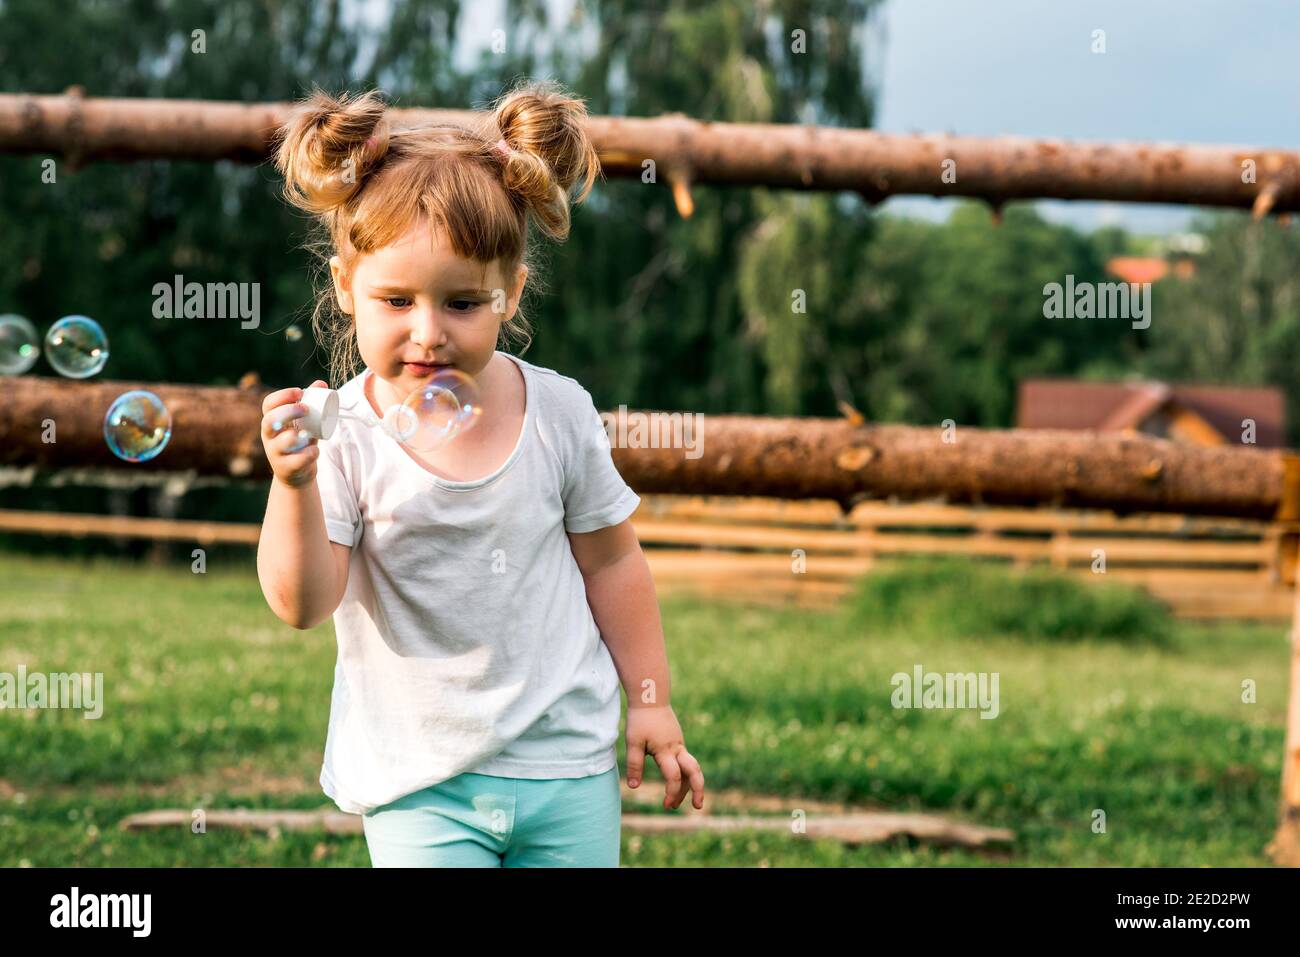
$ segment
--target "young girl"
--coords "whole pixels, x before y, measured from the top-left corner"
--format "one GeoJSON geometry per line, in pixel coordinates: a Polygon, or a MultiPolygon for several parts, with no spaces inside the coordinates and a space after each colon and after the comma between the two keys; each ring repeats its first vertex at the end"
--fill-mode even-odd
{"type": "Polygon", "coordinates": [[[518,307],[526,283],[528,218],[554,240],[568,237],[570,190],[582,180],[581,203],[600,167],[583,125],[585,106],[549,84],[520,87],[500,100],[484,133],[452,126],[394,129],[378,94],[333,98],[318,91],[298,106],[280,131],[276,160],[289,200],[323,221],[331,279],[312,322],[327,350],[345,416],[329,440],[319,442],[291,427],[305,412],[298,387],[276,391],[263,404],[262,440],[274,474],[257,557],[262,590],[275,615],[297,629],[312,628],[333,614],[338,650],[321,785],[342,811],[360,814],[374,866],[618,866],[621,808],[616,752],[620,681],[627,696],[627,784],[638,787],[648,752],[665,778],[665,808],[678,808],[689,788],[702,809],[704,779],[670,704],[670,677],[650,571],[628,519],[640,501],[614,468],[607,434],[589,393],[576,380],[495,349],[504,336],[528,333],[518,307]],[[475,379],[483,411],[476,425],[433,452],[417,452],[376,428],[385,410],[422,385],[446,364],[475,379]]]}

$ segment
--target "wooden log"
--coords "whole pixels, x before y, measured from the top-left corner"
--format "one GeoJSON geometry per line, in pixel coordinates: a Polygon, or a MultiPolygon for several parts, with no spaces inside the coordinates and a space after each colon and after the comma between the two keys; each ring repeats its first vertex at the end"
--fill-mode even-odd
{"type": "MultiPolygon", "coordinates": [[[[622,830],[631,834],[768,831],[798,838],[837,840],[847,844],[882,843],[905,835],[926,844],[978,848],[1006,845],[1015,841],[1013,830],[972,825],[929,814],[876,812],[834,815],[809,814],[802,821],[800,831],[793,828],[793,818],[694,813],[681,815],[632,813],[622,815],[622,830]]],[[[210,830],[228,829],[268,833],[318,831],[334,834],[359,835],[363,832],[361,816],[332,811],[272,811],[239,809],[205,812],[204,827],[210,830]]],[[[165,809],[131,815],[121,821],[118,827],[132,832],[181,827],[189,829],[194,818],[189,810],[165,809]]]]}
{"type": "Polygon", "coordinates": [[[1291,653],[1289,675],[1290,694],[1287,715],[1279,809],[1279,825],[1267,849],[1276,864],[1283,866],[1300,867],[1300,585],[1295,589],[1290,638],[1291,653]]]}
{"type": "Polygon", "coordinates": [[[989,533],[938,536],[906,531],[891,533],[815,530],[778,527],[749,527],[724,524],[642,521],[632,516],[641,544],[695,545],[704,547],[737,548],[787,552],[800,548],[807,554],[923,553],[981,555],[1053,559],[1065,564],[1093,561],[1093,550],[1102,549],[1108,563],[1154,563],[1178,565],[1237,565],[1264,569],[1271,557],[1270,547],[1259,542],[1218,542],[1202,540],[1137,540],[1130,538],[1069,538],[1051,539],[999,536],[989,533]]]}
{"type": "MultiPolygon", "coordinates": [[[[655,118],[589,116],[587,126],[607,177],[641,178],[650,159],[684,217],[693,209],[689,190],[696,184],[758,185],[803,190],[854,190],[873,202],[901,194],[979,197],[998,207],[1009,200],[1047,197],[1251,208],[1259,214],[1300,210],[1300,152],[1266,147],[1090,142],[1004,137],[903,134],[807,125],[702,122],[678,113],[655,118]]],[[[260,163],[268,157],[275,132],[293,104],[87,97],[75,86],[62,95],[0,94],[0,152],[60,155],[75,167],[92,160],[192,159],[260,163]]],[[[431,123],[468,127],[494,140],[499,136],[489,113],[465,110],[394,109],[390,114],[394,127],[431,123]]]]}
{"type": "Polygon", "coordinates": [[[673,448],[613,448],[613,459],[626,480],[640,493],[715,494],[834,499],[847,511],[860,500],[894,497],[906,499],[944,498],[950,502],[1104,508],[1119,512],[1152,511],[1271,518],[1291,504],[1285,451],[1226,446],[1200,448],[1142,435],[1101,432],[960,429],[956,442],[944,442],[941,428],[862,424],[830,419],[727,416],[705,416],[701,454],[694,459],[673,448]]]}
{"type": "Polygon", "coordinates": [[[1016,838],[1010,829],[991,828],[954,822],[932,815],[878,812],[829,816],[809,815],[802,823],[802,830],[794,831],[791,818],[763,817],[748,815],[727,816],[707,815],[623,814],[623,827],[632,833],[649,834],[752,831],[758,830],[805,839],[828,839],[851,845],[884,843],[902,837],[910,837],[920,842],[937,846],[979,848],[1010,845],[1016,838]]]}
{"type": "MultiPolygon", "coordinates": [[[[952,502],[1208,514],[1257,518],[1294,517],[1298,457],[1283,450],[1222,446],[1201,448],[1143,435],[1044,430],[984,430],[963,426],[955,442],[944,442],[941,428],[862,424],[835,419],[705,415],[693,459],[684,448],[625,448],[614,442],[613,461],[626,481],[639,493],[769,496],[779,498],[836,500],[847,513],[859,500],[895,497],[906,499],[942,498],[952,502]]],[[[26,376],[6,380],[7,402],[0,406],[0,464],[43,468],[98,467],[149,472],[182,470],[207,475],[265,478],[270,474],[258,433],[265,388],[208,387],[100,380],[91,382],[26,376]],[[166,450],[148,462],[132,464],[114,458],[103,438],[103,418],[114,397],[134,388],[148,388],[161,398],[173,416],[173,433],[166,450]],[[43,440],[49,421],[57,427],[54,443],[43,440]]]]}
{"type": "Polygon", "coordinates": [[[0,405],[0,464],[58,468],[101,468],[151,473],[181,471],[235,478],[269,478],[271,473],[258,435],[262,399],[274,389],[249,389],[106,380],[81,381],[23,375],[5,379],[6,402],[0,405]],[[173,419],[172,436],[161,453],[145,463],[128,463],[114,456],[104,438],[104,419],[114,399],[135,388],[151,391],[164,402],[173,419]],[[54,424],[54,442],[44,441],[48,422],[54,424]]]}
{"type": "MultiPolygon", "coordinates": [[[[292,811],[241,809],[203,811],[202,823],[205,830],[236,830],[268,833],[288,831],[293,832],[322,832],[347,835],[363,833],[361,816],[338,811],[292,811]]],[[[119,829],[129,831],[144,831],[180,827],[189,830],[195,820],[192,810],[161,809],[130,815],[119,822],[119,829]]]]}
{"type": "Polygon", "coordinates": [[[258,545],[262,525],[253,523],[213,522],[194,520],[16,510],[0,509],[0,531],[48,535],[65,535],[75,537],[98,536],[114,536],[122,538],[145,538],[157,541],[191,542],[206,546],[220,544],[258,545]]]}
{"type": "Polygon", "coordinates": [[[908,528],[927,526],[938,528],[1080,534],[1140,533],[1144,537],[1170,536],[1172,540],[1201,537],[1223,537],[1257,539],[1290,530],[1291,525],[1254,520],[1162,514],[1116,515],[1105,510],[1022,509],[866,501],[858,504],[847,518],[836,503],[822,500],[785,500],[722,496],[686,496],[647,493],[633,518],[648,521],[705,521],[715,524],[826,528],[908,528]]]}

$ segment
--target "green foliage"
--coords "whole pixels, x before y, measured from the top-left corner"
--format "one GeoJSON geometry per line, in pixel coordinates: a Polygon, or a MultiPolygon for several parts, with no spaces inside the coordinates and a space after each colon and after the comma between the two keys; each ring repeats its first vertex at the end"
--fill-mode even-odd
{"type": "Polygon", "coordinates": [[[1043,318],[1043,286],[1073,273],[1077,282],[1101,281],[1103,263],[1086,238],[1068,227],[1049,224],[1032,207],[1009,208],[1001,225],[994,225],[986,208],[972,202],[958,207],[946,223],[934,224],[887,217],[871,220],[860,207],[845,209],[827,197],[784,196],[764,202],[764,219],[746,244],[741,264],[741,304],[768,357],[768,411],[809,415],[835,415],[837,398],[851,403],[874,421],[940,422],[944,419],[985,427],[1006,426],[1014,419],[1016,385],[1021,376],[1077,373],[1096,361],[1130,354],[1137,343],[1126,323],[1052,322],[1043,318]],[[792,311],[792,292],[799,288],[807,293],[807,315],[792,311]]]}
{"type": "MultiPolygon", "coordinates": [[[[601,185],[597,201],[575,215],[571,239],[552,253],[550,298],[539,306],[539,334],[529,359],[576,374],[600,404],[626,402],[649,408],[754,413],[765,411],[772,363],[747,331],[737,292],[741,243],[765,217],[759,189],[698,186],[693,191],[694,213],[683,221],[672,204],[665,170],[656,169],[654,183],[612,179],[601,185]]],[[[805,120],[832,125],[863,127],[872,124],[874,92],[863,72],[863,30],[878,0],[783,0],[762,6],[735,0],[649,4],[635,0],[582,4],[598,34],[593,55],[576,70],[574,84],[592,113],[651,117],[676,112],[706,121],[791,123],[805,120]],[[794,53],[791,35],[796,28],[806,31],[806,53],[794,53]]]]}
{"type": "MultiPolygon", "coordinates": [[[[104,378],[230,384],[254,370],[270,385],[306,384],[323,372],[308,335],[298,342],[287,341],[283,331],[295,320],[304,326],[311,305],[313,259],[299,247],[307,237],[307,221],[282,202],[280,178],[271,166],[222,162],[94,162],[79,170],[58,158],[55,183],[42,182],[42,156],[0,155],[0,311],[26,314],[43,330],[61,315],[78,312],[97,318],[109,335],[112,354],[104,378]],[[242,328],[239,319],[156,318],[153,313],[155,283],[171,283],[177,273],[190,282],[259,283],[261,322],[257,328],[242,328]]],[[[397,105],[469,105],[501,92],[507,77],[532,70],[529,56],[509,52],[494,61],[495,76],[474,80],[453,70],[447,50],[463,7],[457,0],[398,0],[388,5],[391,17],[377,24],[349,15],[344,3],[291,0],[269,4],[247,0],[144,0],[115,4],[80,2],[56,4],[21,0],[0,5],[0,35],[24,38],[0,47],[0,89],[53,95],[76,83],[92,97],[136,97],[255,102],[292,101],[316,85],[333,90],[380,86],[397,105]],[[203,52],[196,52],[195,30],[204,30],[203,52]]],[[[529,18],[512,20],[519,38],[528,36],[529,18]]],[[[42,362],[34,372],[52,374],[42,362]]]]}
{"type": "Polygon", "coordinates": [[[1195,274],[1189,279],[1167,278],[1154,286],[1149,346],[1140,367],[1147,375],[1178,382],[1282,387],[1286,394],[1289,445],[1300,445],[1300,392],[1293,385],[1300,354],[1300,231],[1271,218],[1255,223],[1245,212],[1229,212],[1201,218],[1195,226],[1206,238],[1207,248],[1195,261],[1195,274]]]}
{"type": "MultiPolygon", "coordinates": [[[[1133,331],[1126,322],[1044,320],[1042,286],[1051,281],[1102,281],[1105,259],[1141,245],[1113,227],[1088,235],[1044,221],[1031,206],[1014,205],[996,227],[982,204],[961,205],[943,225],[878,216],[853,196],[696,186],[694,215],[679,218],[660,169],[654,182],[606,180],[577,212],[569,242],[545,248],[533,282],[547,293],[527,303],[538,334],[527,358],[583,380],[599,404],[717,412],[836,415],[837,400],[849,401],[875,421],[1012,425],[1017,380],[1031,374],[1111,378],[1140,374],[1180,381],[1287,385],[1300,354],[1297,231],[1232,213],[1204,220],[1210,244],[1192,281],[1166,279],[1155,286],[1152,328],[1133,331]]],[[[89,95],[288,102],[316,85],[335,90],[382,87],[397,106],[484,106],[519,76],[553,76],[587,99],[592,114],[654,116],[677,111],[702,120],[870,126],[875,92],[863,53],[878,1],[782,0],[769,4],[581,0],[566,23],[548,23],[546,4],[509,2],[505,52],[483,52],[476,62],[450,56],[457,45],[489,42],[463,33],[463,5],[453,0],[394,0],[387,21],[356,19],[342,3],[181,0],[52,4],[21,0],[0,5],[0,32],[25,40],[0,47],[0,88],[52,94],[79,83],[89,95]],[[195,29],[205,30],[206,53],[192,50],[195,29]]],[[[282,330],[305,317],[312,301],[312,259],[300,249],[308,224],[282,202],[274,169],[226,162],[95,162],[78,171],[60,159],[55,183],[41,182],[43,156],[2,155],[0,161],[0,310],[27,314],[43,329],[61,315],[80,311],[101,320],[111,340],[110,378],[227,384],[254,370],[271,386],[308,382],[322,371],[309,337],[290,343],[282,330]],[[262,324],[246,330],[235,320],[156,319],[152,314],[153,288],[179,273],[192,282],[259,282],[262,324]]],[[[1291,398],[1292,435],[1300,434],[1299,393],[1291,398]]]]}
{"type": "Polygon", "coordinates": [[[840,211],[833,197],[772,194],[762,190],[755,196],[763,219],[749,241],[740,263],[739,288],[748,323],[747,334],[761,342],[767,370],[765,385],[766,412],[779,415],[805,413],[809,403],[834,407],[824,383],[848,402],[852,397],[843,375],[846,359],[862,349],[865,303],[856,271],[840,268],[869,247],[874,222],[860,208],[847,213],[840,211]]]}
{"type": "Polygon", "coordinates": [[[1018,573],[1000,565],[953,557],[902,561],[878,569],[863,579],[853,598],[853,620],[862,627],[902,629],[966,636],[996,635],[1048,641],[1085,639],[1164,644],[1172,638],[1172,620],[1165,608],[1137,587],[1114,583],[1088,583],[1048,569],[1032,568],[1018,573]]]}

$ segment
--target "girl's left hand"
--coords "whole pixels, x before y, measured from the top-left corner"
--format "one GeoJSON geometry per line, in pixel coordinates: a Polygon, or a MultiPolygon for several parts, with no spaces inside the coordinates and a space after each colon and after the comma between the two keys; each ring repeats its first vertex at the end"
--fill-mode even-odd
{"type": "Polygon", "coordinates": [[[628,780],[629,787],[637,788],[643,776],[645,754],[650,753],[654,758],[665,780],[665,808],[677,808],[685,797],[687,790],[694,792],[693,805],[696,809],[702,809],[704,800],[704,777],[698,761],[686,750],[680,725],[671,707],[664,705],[628,707],[626,733],[628,780]]]}

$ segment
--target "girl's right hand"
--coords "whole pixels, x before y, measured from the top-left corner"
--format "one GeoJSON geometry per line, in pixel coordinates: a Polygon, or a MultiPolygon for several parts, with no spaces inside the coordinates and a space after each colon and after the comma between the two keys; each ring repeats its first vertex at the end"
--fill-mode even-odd
{"type": "MultiPolygon", "coordinates": [[[[292,488],[304,486],[315,479],[319,454],[317,440],[305,431],[294,428],[294,420],[305,416],[308,410],[300,403],[304,390],[300,388],[286,388],[270,394],[264,399],[261,432],[264,448],[275,478],[292,488]]],[[[328,388],[328,384],[318,379],[311,386],[328,388]]]]}

